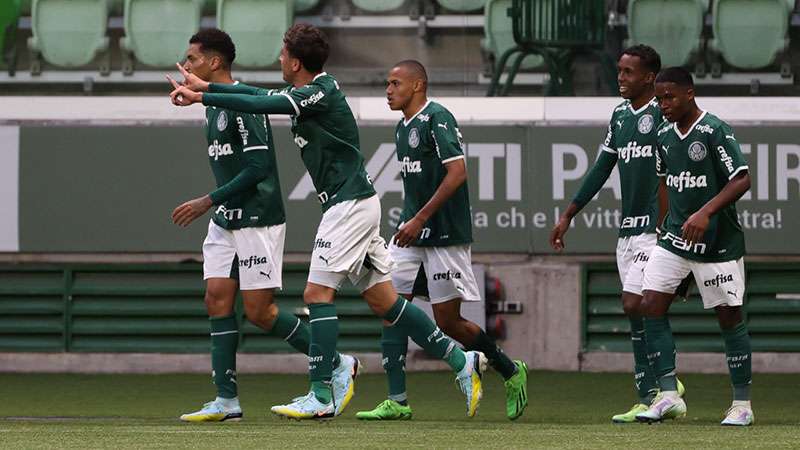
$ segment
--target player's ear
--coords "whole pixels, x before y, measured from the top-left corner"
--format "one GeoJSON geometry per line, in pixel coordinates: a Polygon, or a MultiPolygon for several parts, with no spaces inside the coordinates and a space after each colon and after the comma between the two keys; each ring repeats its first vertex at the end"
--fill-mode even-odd
{"type": "Polygon", "coordinates": [[[650,85],[654,85],[657,74],[653,72],[648,72],[645,76],[645,82],[650,85]]]}
{"type": "Polygon", "coordinates": [[[686,90],[686,97],[689,101],[694,100],[695,94],[694,88],[692,87],[687,87],[686,90]]]}
{"type": "Polygon", "coordinates": [[[219,55],[212,55],[209,61],[209,66],[212,71],[216,71],[220,69],[222,65],[222,63],[221,59],[219,55]]]}

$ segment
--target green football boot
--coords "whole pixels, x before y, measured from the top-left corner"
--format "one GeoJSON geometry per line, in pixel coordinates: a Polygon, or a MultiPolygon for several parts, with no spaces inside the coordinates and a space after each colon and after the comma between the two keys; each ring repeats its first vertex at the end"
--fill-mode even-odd
{"type": "Polygon", "coordinates": [[[528,404],[527,389],[527,374],[528,368],[524,361],[516,360],[514,362],[517,368],[517,372],[510,378],[504,382],[506,393],[506,408],[507,416],[510,420],[514,420],[520,417],[528,404]]]}
{"type": "Polygon", "coordinates": [[[412,411],[410,406],[405,406],[393,400],[387,399],[381,403],[374,409],[370,411],[361,411],[356,413],[356,418],[362,420],[408,420],[412,418],[412,411]]]}
{"type": "Polygon", "coordinates": [[[645,404],[641,403],[637,403],[626,413],[619,414],[612,416],[612,422],[620,424],[625,423],[637,423],[636,415],[644,412],[648,410],[649,406],[645,404]]]}

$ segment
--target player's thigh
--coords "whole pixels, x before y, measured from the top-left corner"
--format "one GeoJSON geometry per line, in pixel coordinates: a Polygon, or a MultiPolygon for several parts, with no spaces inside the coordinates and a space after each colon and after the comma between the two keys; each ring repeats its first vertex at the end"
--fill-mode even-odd
{"type": "Polygon", "coordinates": [[[432,304],[448,301],[458,297],[464,301],[480,301],[480,294],[475,276],[472,269],[471,258],[471,250],[469,245],[455,245],[439,247],[424,247],[425,256],[423,261],[427,278],[429,296],[432,304]]]}
{"type": "Polygon", "coordinates": [[[644,270],[643,283],[643,291],[649,290],[669,294],[674,294],[676,289],[684,278],[688,275],[691,270],[690,261],[658,246],[656,246],[651,253],[644,270]]]}
{"type": "Polygon", "coordinates": [[[282,288],[282,278],[283,253],[285,237],[285,224],[271,226],[243,228],[232,232],[238,257],[238,266],[240,286],[240,290],[258,290],[282,288]]]}
{"type": "Polygon", "coordinates": [[[230,278],[217,278],[213,277],[205,280],[206,284],[206,289],[204,301],[209,317],[223,317],[231,315],[234,310],[235,299],[238,288],[238,283],[236,279],[230,278]]]}
{"type": "Polygon", "coordinates": [[[238,288],[238,272],[235,243],[231,231],[221,228],[210,220],[207,235],[202,245],[203,259],[203,276],[206,283],[205,303],[209,315],[213,317],[225,316],[232,313],[236,292],[238,288]]]}
{"type": "Polygon", "coordinates": [[[623,280],[623,292],[629,293],[638,296],[642,296],[643,286],[644,272],[652,252],[656,245],[657,238],[655,234],[648,233],[630,237],[628,243],[629,250],[626,259],[626,268],[623,280]]]}
{"type": "Polygon", "coordinates": [[[398,247],[392,242],[389,247],[389,252],[391,257],[394,262],[394,266],[391,272],[391,277],[393,285],[398,293],[405,296],[412,295],[415,283],[419,274],[422,269],[422,250],[418,247],[398,247]]]}
{"type": "Polygon", "coordinates": [[[713,263],[692,262],[692,270],[705,310],[721,306],[737,307],[742,305],[745,291],[745,275],[743,258],[736,260],[713,263]]]}

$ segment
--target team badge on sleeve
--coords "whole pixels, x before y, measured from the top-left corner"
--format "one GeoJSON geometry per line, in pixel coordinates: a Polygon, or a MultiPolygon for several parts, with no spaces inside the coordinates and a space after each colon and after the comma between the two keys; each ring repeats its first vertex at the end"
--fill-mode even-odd
{"type": "Polygon", "coordinates": [[[653,116],[649,114],[646,114],[639,118],[637,126],[639,133],[644,134],[648,134],[652,129],[654,124],[654,120],[653,116]]]}
{"type": "Polygon", "coordinates": [[[695,141],[690,144],[688,151],[688,155],[691,160],[695,162],[701,161],[705,158],[707,154],[707,150],[704,144],[698,141],[695,141]]]}
{"type": "Polygon", "coordinates": [[[225,111],[221,111],[218,117],[217,122],[217,127],[219,131],[222,131],[226,129],[228,123],[227,118],[225,111]]]}
{"type": "Polygon", "coordinates": [[[416,148],[419,146],[420,140],[419,133],[417,129],[418,128],[412,128],[409,133],[408,139],[408,143],[411,148],[416,148]]]}

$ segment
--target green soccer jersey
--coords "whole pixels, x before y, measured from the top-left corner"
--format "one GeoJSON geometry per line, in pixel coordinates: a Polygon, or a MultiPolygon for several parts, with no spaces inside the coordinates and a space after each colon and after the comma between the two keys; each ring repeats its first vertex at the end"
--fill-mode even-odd
{"type": "MultiPolygon", "coordinates": [[[[401,120],[396,127],[396,146],[397,158],[400,163],[404,189],[404,205],[401,217],[401,224],[411,219],[431,198],[447,174],[444,164],[464,157],[462,137],[455,119],[449,111],[437,103],[428,101],[419,112],[409,120],[401,120]]],[[[446,246],[472,243],[471,217],[467,183],[465,182],[456,191],[430,218],[424,225],[421,235],[413,245],[418,246],[446,246]]]]}
{"type": "Polygon", "coordinates": [[[619,232],[620,237],[632,236],[655,231],[658,213],[657,193],[658,189],[658,178],[655,172],[655,156],[657,144],[657,132],[663,118],[655,98],[635,111],[628,99],[616,107],[612,114],[606,137],[601,147],[602,151],[573,201],[582,208],[596,195],[608,178],[615,164],[618,168],[620,179],[622,216],[619,232]]]}
{"type": "Polygon", "coordinates": [[[691,244],[681,238],[682,234],[681,228],[686,220],[720,192],[729,181],[748,167],[730,126],[712,114],[703,112],[686,134],[682,134],[675,124],[665,124],[658,131],[657,169],[659,176],[665,176],[669,199],[669,211],[659,243],[661,247],[688,259],[704,262],[718,262],[736,260],[745,254],[744,236],[737,215],[735,204],[732,203],[711,217],[709,225],[701,242],[691,244]]]}
{"type": "Polygon", "coordinates": [[[291,102],[296,114],[291,116],[294,141],[301,151],[301,156],[317,192],[319,200],[323,206],[323,211],[337,203],[349,200],[369,197],[376,194],[365,168],[364,157],[360,149],[358,128],[351,110],[336,80],[325,72],[317,75],[311,83],[299,88],[291,87],[277,93],[286,96],[291,102]]]}
{"type": "Polygon", "coordinates": [[[215,107],[206,107],[206,130],[209,160],[218,188],[209,194],[216,208],[212,220],[218,225],[226,229],[238,229],[248,227],[257,227],[281,224],[285,222],[285,216],[270,125],[265,115],[242,113],[215,107]]]}

